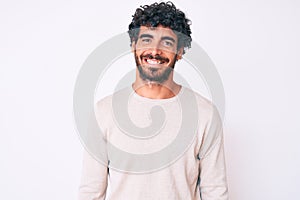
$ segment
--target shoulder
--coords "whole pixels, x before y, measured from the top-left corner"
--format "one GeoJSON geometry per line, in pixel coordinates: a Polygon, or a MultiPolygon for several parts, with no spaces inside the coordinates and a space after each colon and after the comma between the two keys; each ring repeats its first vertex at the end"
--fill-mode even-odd
{"type": "Polygon", "coordinates": [[[201,112],[207,112],[209,113],[213,111],[214,107],[213,102],[199,93],[189,88],[185,87],[183,87],[184,93],[185,96],[189,96],[188,97],[190,101],[195,100],[197,104],[198,108],[201,112]]]}
{"type": "Polygon", "coordinates": [[[99,100],[97,100],[95,104],[97,108],[98,107],[104,107],[102,106],[106,107],[111,105],[113,100],[118,99],[114,97],[119,97],[124,94],[128,91],[128,87],[125,88],[121,89],[117,91],[112,94],[108,95],[104,97],[99,100]]]}
{"type": "Polygon", "coordinates": [[[112,100],[112,96],[114,95],[110,95],[106,96],[103,98],[99,100],[95,103],[95,109],[103,109],[108,108],[111,104],[112,100]]]}
{"type": "Polygon", "coordinates": [[[113,107],[123,102],[125,101],[123,100],[128,100],[128,96],[130,95],[130,87],[126,87],[117,91],[112,94],[108,95],[97,101],[96,100],[95,107],[95,111],[99,113],[101,112],[102,114],[106,115],[110,114],[113,109],[113,107]]]}
{"type": "Polygon", "coordinates": [[[197,106],[194,111],[198,113],[198,118],[200,121],[201,122],[206,124],[217,123],[221,125],[222,123],[222,121],[219,112],[217,108],[214,104],[213,102],[197,92],[189,88],[184,87],[184,95],[188,97],[188,102],[191,104],[192,99],[194,99],[197,106]]]}

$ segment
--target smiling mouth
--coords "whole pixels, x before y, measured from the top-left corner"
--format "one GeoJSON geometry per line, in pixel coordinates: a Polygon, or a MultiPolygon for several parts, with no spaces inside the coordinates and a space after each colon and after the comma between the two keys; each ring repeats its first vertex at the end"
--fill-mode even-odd
{"type": "Polygon", "coordinates": [[[160,56],[153,57],[152,55],[147,55],[142,57],[143,62],[144,62],[151,65],[159,65],[164,64],[168,62],[168,59],[166,58],[164,58],[160,56]]]}
{"type": "Polygon", "coordinates": [[[151,59],[144,59],[145,62],[152,65],[162,64],[166,63],[165,62],[161,60],[151,59]]]}

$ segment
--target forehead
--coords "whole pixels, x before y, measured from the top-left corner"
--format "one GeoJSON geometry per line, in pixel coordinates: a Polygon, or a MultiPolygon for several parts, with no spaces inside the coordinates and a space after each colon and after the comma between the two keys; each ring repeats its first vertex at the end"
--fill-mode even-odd
{"type": "Polygon", "coordinates": [[[168,28],[166,28],[160,25],[160,26],[155,27],[141,26],[139,32],[139,37],[142,34],[149,34],[155,37],[166,37],[164,36],[172,37],[176,42],[177,40],[177,36],[172,29],[168,28]]]}

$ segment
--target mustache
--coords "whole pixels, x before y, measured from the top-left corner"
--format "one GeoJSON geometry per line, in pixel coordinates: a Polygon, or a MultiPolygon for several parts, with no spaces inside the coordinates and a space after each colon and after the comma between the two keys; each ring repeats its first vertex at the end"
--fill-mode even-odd
{"type": "Polygon", "coordinates": [[[145,54],[147,55],[143,55],[142,54],[141,59],[153,59],[166,62],[169,62],[169,59],[161,56],[160,55],[156,55],[154,56],[151,54],[145,54]]]}

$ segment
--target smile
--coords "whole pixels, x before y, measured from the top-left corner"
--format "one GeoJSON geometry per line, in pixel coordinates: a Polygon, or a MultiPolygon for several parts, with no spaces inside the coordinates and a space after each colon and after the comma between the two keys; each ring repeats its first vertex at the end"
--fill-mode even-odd
{"type": "Polygon", "coordinates": [[[163,64],[164,62],[165,61],[154,59],[145,59],[145,61],[149,64],[154,65],[159,64],[163,64]]]}

